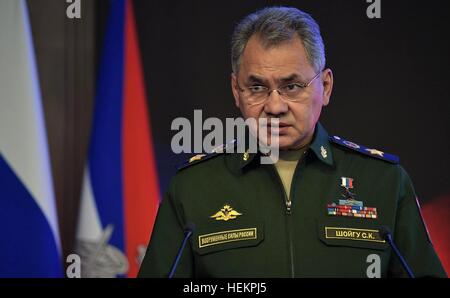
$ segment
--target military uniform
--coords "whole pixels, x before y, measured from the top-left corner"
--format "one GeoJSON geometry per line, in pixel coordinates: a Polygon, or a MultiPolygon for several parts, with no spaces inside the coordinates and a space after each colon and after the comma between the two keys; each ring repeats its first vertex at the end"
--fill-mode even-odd
{"type": "Polygon", "coordinates": [[[166,277],[174,261],[184,236],[184,230],[187,224],[195,224],[195,229],[182,255],[174,277],[366,277],[372,254],[379,256],[380,277],[407,277],[406,273],[394,253],[380,234],[380,227],[387,226],[392,232],[394,241],[417,277],[426,276],[446,276],[441,264],[433,248],[422,220],[412,184],[406,172],[398,163],[398,158],[380,151],[364,147],[337,137],[330,137],[318,122],[313,140],[296,167],[291,184],[290,198],[288,198],[274,165],[260,164],[260,154],[242,153],[216,153],[192,158],[186,166],[182,167],[173,179],[168,192],[160,206],[149,246],[139,273],[139,277],[166,277]]]}

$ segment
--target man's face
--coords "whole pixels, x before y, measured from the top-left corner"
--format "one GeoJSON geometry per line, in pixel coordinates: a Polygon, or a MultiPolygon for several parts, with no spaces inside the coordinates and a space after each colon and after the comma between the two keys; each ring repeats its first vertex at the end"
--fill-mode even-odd
{"type": "Polygon", "coordinates": [[[285,86],[290,83],[307,83],[317,74],[307,59],[306,52],[301,40],[297,37],[273,47],[264,48],[258,37],[254,34],[248,42],[241,58],[238,74],[232,74],[231,83],[236,106],[240,109],[244,118],[267,118],[269,122],[273,119],[279,119],[279,130],[268,128],[268,138],[279,136],[279,149],[284,150],[291,150],[300,148],[308,144],[312,139],[315,126],[319,118],[322,107],[328,104],[331,93],[333,80],[331,70],[326,69],[307,87],[302,89],[295,102],[287,100],[276,91],[271,92],[269,98],[264,103],[251,105],[248,102],[247,94],[240,90],[255,86],[263,86],[271,90],[285,86]]]}

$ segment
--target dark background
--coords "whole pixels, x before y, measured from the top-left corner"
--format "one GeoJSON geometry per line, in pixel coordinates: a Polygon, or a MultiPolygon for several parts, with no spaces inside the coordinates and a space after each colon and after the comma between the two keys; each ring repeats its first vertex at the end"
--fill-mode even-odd
{"type": "MultiPolygon", "coordinates": [[[[297,7],[310,13],[320,25],[326,48],[327,66],[333,70],[335,82],[330,105],[323,110],[321,121],[329,132],[363,145],[399,155],[401,162],[415,183],[416,191],[422,203],[450,194],[450,156],[450,132],[449,128],[450,98],[448,91],[450,73],[449,12],[444,1],[406,1],[381,0],[381,19],[370,19],[365,15],[368,4],[365,0],[293,1],[186,1],[162,1],[134,0],[135,13],[141,49],[161,191],[166,191],[169,180],[186,156],[173,154],[170,147],[171,138],[176,132],[170,130],[171,123],[177,116],[193,119],[193,109],[202,109],[204,117],[239,117],[239,111],[235,108],[230,87],[230,38],[234,25],[245,16],[259,8],[271,5],[285,5],[297,7]]],[[[109,0],[82,1],[82,20],[65,19],[66,2],[56,0],[28,1],[36,48],[50,147],[64,253],[71,253],[77,217],[82,175],[89,137],[97,64],[108,11],[109,0]]]]}
{"type": "Polygon", "coordinates": [[[281,4],[298,7],[312,14],[320,25],[326,46],[327,64],[334,72],[335,86],[330,105],[325,109],[321,119],[330,134],[338,134],[352,141],[400,155],[403,164],[416,182],[417,191],[423,200],[429,199],[448,189],[449,175],[447,169],[449,162],[448,154],[443,153],[450,149],[449,119],[450,103],[446,86],[449,75],[448,13],[440,4],[414,5],[409,1],[382,1],[382,19],[369,19],[366,15],[367,2],[359,0],[325,1],[206,1],[136,1],[135,5],[155,140],[163,189],[167,182],[165,177],[172,165],[173,159],[170,149],[170,123],[176,117],[192,117],[194,109],[202,109],[204,118],[211,116],[228,117],[238,116],[239,112],[234,105],[230,87],[230,36],[235,23],[249,13],[264,6],[281,4]]]}

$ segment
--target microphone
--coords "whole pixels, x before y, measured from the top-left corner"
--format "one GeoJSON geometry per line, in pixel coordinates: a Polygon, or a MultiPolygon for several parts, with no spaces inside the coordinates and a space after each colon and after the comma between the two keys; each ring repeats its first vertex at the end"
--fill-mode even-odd
{"type": "Polygon", "coordinates": [[[184,238],[182,243],[180,247],[176,258],[171,268],[168,278],[173,278],[174,275],[179,263],[181,259],[181,257],[185,247],[188,240],[195,230],[195,225],[191,222],[190,222],[185,225],[184,234],[184,238]]]}
{"type": "Polygon", "coordinates": [[[382,226],[379,230],[380,235],[382,239],[386,240],[394,251],[408,275],[410,279],[411,278],[414,278],[414,275],[411,270],[404,258],[393,241],[391,232],[389,228],[385,226],[382,226]]]}

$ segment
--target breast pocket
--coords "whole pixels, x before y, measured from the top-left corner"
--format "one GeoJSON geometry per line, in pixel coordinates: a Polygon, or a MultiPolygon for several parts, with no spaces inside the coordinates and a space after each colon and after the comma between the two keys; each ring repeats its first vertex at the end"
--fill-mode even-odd
{"type": "Polygon", "coordinates": [[[250,220],[246,221],[242,220],[235,220],[237,221],[225,222],[207,222],[199,224],[192,240],[193,241],[192,245],[195,252],[200,255],[210,254],[229,250],[248,247],[257,247],[264,239],[264,225],[262,221],[255,221],[250,220]]]}
{"type": "Polygon", "coordinates": [[[376,272],[382,277],[386,276],[390,257],[390,253],[387,242],[384,241],[380,235],[381,224],[377,222],[362,219],[342,217],[344,218],[335,217],[323,219],[317,223],[317,232],[320,245],[316,252],[318,256],[315,260],[321,271],[321,276],[328,277],[352,277],[365,278],[376,272]]]}

